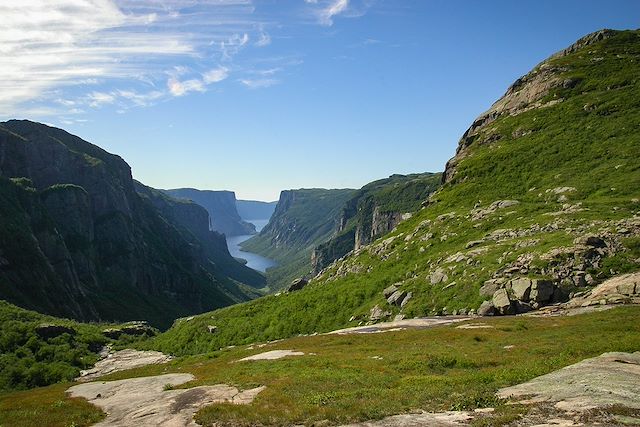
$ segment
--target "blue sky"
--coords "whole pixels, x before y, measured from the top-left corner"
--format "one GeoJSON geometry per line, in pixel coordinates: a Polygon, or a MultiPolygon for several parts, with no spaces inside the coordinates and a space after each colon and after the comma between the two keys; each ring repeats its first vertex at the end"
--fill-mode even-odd
{"type": "Polygon", "coordinates": [[[135,178],[156,188],[190,187],[234,190],[241,199],[276,200],[281,189],[314,187],[355,188],[391,174],[443,170],[445,162],[454,154],[458,139],[474,118],[491,105],[513,81],[542,60],[586,34],[602,28],[629,29],[640,27],[640,1],[538,0],[534,1],[344,0],[4,0],[0,6],[0,118],[27,118],[58,126],[123,157],[130,164],[135,178]]]}

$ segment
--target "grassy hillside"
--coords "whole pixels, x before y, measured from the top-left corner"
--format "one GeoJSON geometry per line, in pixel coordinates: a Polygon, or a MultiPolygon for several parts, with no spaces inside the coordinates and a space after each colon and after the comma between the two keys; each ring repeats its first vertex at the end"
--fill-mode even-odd
{"type": "Polygon", "coordinates": [[[301,189],[295,190],[283,191],[275,210],[269,222],[261,232],[241,245],[246,250],[276,260],[280,265],[267,271],[267,284],[273,290],[280,289],[290,284],[293,279],[303,276],[308,275],[311,269],[311,253],[314,247],[330,238],[337,229],[340,211],[345,202],[353,195],[354,190],[348,189],[301,189]]]}
{"type": "Polygon", "coordinates": [[[176,353],[195,353],[229,345],[324,331],[368,321],[370,310],[376,305],[391,313],[411,317],[476,309],[486,297],[478,293],[485,280],[500,277],[556,278],[564,294],[584,286],[579,277],[589,277],[594,285],[613,274],[640,270],[640,162],[640,31],[607,33],[607,37],[595,36],[546,61],[514,85],[505,96],[464,135],[457,156],[447,166],[445,185],[431,197],[431,204],[392,232],[327,270],[303,290],[288,295],[272,296],[213,312],[189,322],[178,322],[156,342],[159,348],[176,353]],[[387,304],[381,291],[392,284],[414,296],[401,308],[387,304]],[[589,235],[603,236],[607,247],[599,251],[578,246],[573,241],[589,235]],[[208,335],[204,323],[218,325],[219,334],[208,335]]]}

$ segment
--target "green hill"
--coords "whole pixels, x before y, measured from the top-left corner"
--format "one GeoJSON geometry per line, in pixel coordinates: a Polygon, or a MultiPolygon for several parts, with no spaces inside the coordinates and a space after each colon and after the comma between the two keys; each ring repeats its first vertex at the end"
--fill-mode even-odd
{"type": "Polygon", "coordinates": [[[302,291],[263,298],[216,311],[187,322],[177,322],[153,344],[158,348],[180,354],[204,352],[232,344],[247,343],[323,331],[370,321],[371,310],[378,306],[381,316],[401,314],[407,317],[475,311],[485,299],[491,299],[491,292],[519,278],[549,283],[552,294],[533,301],[531,305],[567,298],[568,294],[598,283],[613,274],[640,270],[640,81],[640,31],[604,31],[589,35],[545,61],[510,86],[506,94],[475,121],[461,139],[456,155],[446,166],[443,185],[430,199],[429,205],[391,232],[327,269],[302,291]],[[391,285],[411,296],[402,307],[387,302],[382,291],[391,285]],[[219,326],[216,334],[207,334],[206,324],[219,326]]]}

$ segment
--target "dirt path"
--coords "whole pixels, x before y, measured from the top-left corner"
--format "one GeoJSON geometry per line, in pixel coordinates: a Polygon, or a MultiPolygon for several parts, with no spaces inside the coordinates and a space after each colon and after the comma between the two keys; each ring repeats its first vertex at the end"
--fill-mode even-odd
{"type": "Polygon", "coordinates": [[[102,427],[158,426],[175,427],[198,426],[193,420],[194,414],[202,407],[216,403],[229,402],[236,404],[249,404],[266,387],[260,387],[240,392],[237,388],[222,384],[174,390],[169,388],[194,380],[193,374],[169,374],[164,375],[105,382],[92,382],[73,386],[68,391],[71,397],[82,397],[100,408],[108,414],[106,419],[95,425],[102,427]]]}

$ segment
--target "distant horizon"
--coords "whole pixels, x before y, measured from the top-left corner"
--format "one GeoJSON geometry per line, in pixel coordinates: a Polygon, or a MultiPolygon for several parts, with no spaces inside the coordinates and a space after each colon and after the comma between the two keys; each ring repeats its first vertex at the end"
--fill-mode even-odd
{"type": "Polygon", "coordinates": [[[458,141],[473,120],[500,98],[511,84],[542,61],[587,34],[605,28],[622,30],[639,28],[640,2],[632,0],[497,1],[349,0],[232,0],[154,1],[100,0],[91,4],[78,0],[34,1],[7,0],[0,4],[0,14],[7,24],[0,37],[5,52],[0,61],[0,120],[23,117],[64,129],[127,160],[136,179],[154,188],[226,189],[246,200],[276,200],[284,188],[359,188],[369,182],[392,175],[441,170],[456,151],[458,141]]]}

